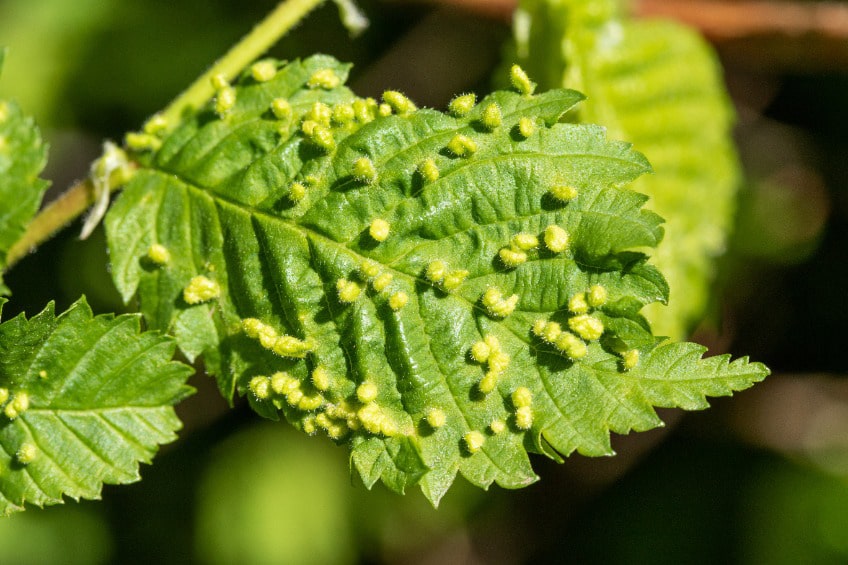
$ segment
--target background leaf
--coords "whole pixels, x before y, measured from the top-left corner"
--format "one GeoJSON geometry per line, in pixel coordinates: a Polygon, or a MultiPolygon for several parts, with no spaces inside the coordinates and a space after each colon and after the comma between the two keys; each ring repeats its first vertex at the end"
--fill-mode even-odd
{"type": "Polygon", "coordinates": [[[139,480],[138,461],[150,462],[159,444],[173,441],[180,423],[171,407],[192,391],[184,383],[191,371],[187,366],[170,361],[174,348],[173,340],[155,333],[139,333],[139,317],[130,315],[94,317],[82,298],[61,316],[55,316],[51,305],[41,313],[28,320],[22,315],[0,324],[0,396],[5,396],[0,433],[0,509],[5,514],[23,509],[24,503],[41,505],[61,503],[63,494],[76,499],[98,497],[103,483],[127,483],[139,480]]]}

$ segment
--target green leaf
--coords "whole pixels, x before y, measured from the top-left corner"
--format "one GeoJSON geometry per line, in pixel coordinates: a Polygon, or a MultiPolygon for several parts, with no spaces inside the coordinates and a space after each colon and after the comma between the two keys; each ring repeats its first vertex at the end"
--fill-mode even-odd
{"type": "MultiPolygon", "coordinates": [[[[5,267],[7,254],[10,248],[24,232],[28,223],[38,210],[42,196],[50,183],[38,178],[46,162],[47,149],[32,119],[24,115],[19,107],[13,102],[0,99],[0,203],[0,272],[5,267]]],[[[9,295],[9,290],[3,283],[0,276],[0,295],[9,295]]],[[[0,52],[0,72],[5,58],[5,47],[0,52]]]]}
{"type": "Polygon", "coordinates": [[[22,315],[0,324],[0,394],[3,398],[0,427],[0,511],[7,515],[24,509],[24,503],[39,505],[62,503],[63,494],[72,498],[98,498],[103,483],[122,484],[139,480],[138,461],[150,462],[159,445],[175,440],[175,432],[181,425],[171,406],[192,392],[184,383],[192,369],[170,360],[174,351],[174,341],[155,332],[139,333],[139,316],[94,316],[83,298],[60,316],[55,316],[52,304],[29,321],[22,315]]]}
{"type": "Polygon", "coordinates": [[[731,133],[734,115],[721,78],[721,69],[712,50],[696,32],[675,22],[629,19],[624,15],[620,0],[523,0],[520,4],[518,47],[519,61],[540,79],[544,88],[565,86],[582,90],[589,99],[578,110],[578,121],[606,125],[609,137],[627,139],[651,161],[655,173],[636,180],[629,188],[650,195],[650,207],[666,219],[666,237],[654,255],[654,263],[664,273],[672,290],[668,306],[652,305],[645,310],[657,333],[681,340],[703,316],[712,287],[716,258],[724,252],[733,214],[740,173],[731,133]]]}
{"type": "MultiPolygon", "coordinates": [[[[379,479],[397,492],[416,484],[436,504],[459,473],[476,485],[519,488],[535,481],[528,450],[558,458],[575,450],[592,455],[609,454],[609,431],[645,430],[660,424],[650,404],[671,404],[673,395],[650,397],[642,390],[636,355],[651,363],[656,341],[639,312],[644,305],[666,299],[668,288],[662,276],[638,250],[657,246],[663,234],[658,215],[641,209],[646,197],[620,188],[651,168],[627,143],[607,141],[601,127],[558,122],[583,96],[571,90],[556,90],[534,96],[496,91],[460,117],[427,109],[417,110],[398,93],[386,93],[383,111],[394,106],[394,115],[381,117],[378,102],[359,99],[341,85],[348,67],[321,55],[282,66],[270,80],[259,82],[248,73],[235,87],[235,106],[222,108],[219,100],[185,121],[139,158],[145,162],[106,217],[114,280],[127,300],[137,292],[150,325],[173,333],[189,358],[201,354],[225,397],[244,393],[258,414],[285,419],[308,434],[324,434],[351,447],[351,465],[369,488],[379,479]],[[334,115],[344,116],[350,103],[361,110],[355,119],[326,120],[323,126],[332,139],[308,134],[325,113],[316,101],[332,107],[334,115]],[[553,343],[554,322],[586,334],[567,345],[553,343]],[[291,114],[280,112],[279,98],[287,99],[291,114]]],[[[734,389],[744,388],[765,374],[764,366],[746,364],[749,378],[731,381],[734,389]]],[[[663,369],[654,379],[679,376],[663,369]]],[[[695,373],[713,365],[695,361],[695,373]]]]}

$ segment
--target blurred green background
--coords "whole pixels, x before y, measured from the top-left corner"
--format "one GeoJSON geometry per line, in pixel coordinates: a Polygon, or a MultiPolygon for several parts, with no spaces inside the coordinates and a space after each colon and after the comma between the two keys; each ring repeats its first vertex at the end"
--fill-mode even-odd
{"type": "MultiPolygon", "coordinates": [[[[561,466],[537,457],[534,462],[542,481],[521,491],[480,491],[459,480],[436,512],[417,491],[400,498],[377,485],[371,493],[351,480],[345,450],[259,419],[242,403],[230,411],[206,376],[192,379],[199,392],[178,408],[186,425],[177,444],[166,446],[138,485],[104,488],[103,499],[26,512],[0,521],[0,563],[548,563],[848,563],[848,386],[844,339],[848,318],[848,224],[848,61],[828,56],[815,33],[786,40],[765,36],[716,41],[738,115],[737,139],[745,170],[738,224],[716,285],[713,307],[693,336],[716,352],[746,353],[775,372],[766,382],[700,413],[663,412],[666,429],[614,439],[618,457],[595,460],[574,456],[561,466]]],[[[52,148],[46,177],[53,181],[53,196],[86,173],[104,138],[118,139],[160,109],[276,4],[272,1],[200,0],[0,0],[0,44],[9,47],[0,96],[14,98],[37,120],[52,148]]],[[[375,95],[390,87],[404,91],[420,104],[443,108],[455,92],[487,90],[510,30],[508,19],[448,2],[361,1],[372,27],[355,40],[341,27],[335,7],[326,4],[274,48],[273,55],[286,59],[321,51],[355,63],[351,84],[362,95],[375,95]]],[[[83,292],[98,312],[126,310],[110,283],[102,232],[80,243],[75,224],[18,265],[7,277],[14,296],[3,312],[35,314],[51,299],[63,310],[83,292]]]]}

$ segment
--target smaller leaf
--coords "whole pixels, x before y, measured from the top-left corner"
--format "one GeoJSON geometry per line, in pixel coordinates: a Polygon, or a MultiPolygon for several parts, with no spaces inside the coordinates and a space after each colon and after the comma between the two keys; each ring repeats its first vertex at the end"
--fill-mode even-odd
{"type": "Polygon", "coordinates": [[[25,502],[38,505],[63,503],[62,496],[98,499],[103,483],[122,484],[139,480],[138,461],[150,462],[159,445],[173,441],[181,424],[171,407],[193,391],[184,384],[192,369],[171,360],[175,347],[172,339],[154,332],[140,333],[139,315],[94,316],[83,297],[57,318],[52,303],[41,313],[28,320],[22,315],[0,325],[0,501],[0,512],[7,514],[24,509],[25,502]]]}

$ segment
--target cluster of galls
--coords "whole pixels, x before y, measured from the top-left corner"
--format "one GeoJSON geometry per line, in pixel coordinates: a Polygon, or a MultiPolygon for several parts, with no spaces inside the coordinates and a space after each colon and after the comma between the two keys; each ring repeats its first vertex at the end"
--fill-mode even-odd
{"type": "MultiPolygon", "coordinates": [[[[14,421],[22,415],[29,409],[30,401],[28,393],[24,391],[19,391],[12,393],[6,388],[0,388],[0,404],[4,416],[10,421],[14,421]]],[[[20,465],[27,465],[35,460],[38,454],[38,449],[32,442],[23,442],[15,454],[15,458],[20,465]]],[[[41,370],[40,376],[46,379],[46,372],[41,370]]]]}

